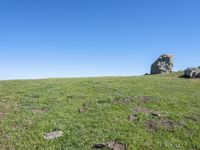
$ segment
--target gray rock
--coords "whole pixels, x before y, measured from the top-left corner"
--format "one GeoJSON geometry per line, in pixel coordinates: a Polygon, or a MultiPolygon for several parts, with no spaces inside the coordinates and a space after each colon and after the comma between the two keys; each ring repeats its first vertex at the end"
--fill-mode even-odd
{"type": "Polygon", "coordinates": [[[138,116],[133,114],[134,115],[129,115],[128,119],[130,119],[128,120],[133,122],[138,120],[138,116]]]}
{"type": "Polygon", "coordinates": [[[175,56],[171,55],[164,54],[162,55],[152,64],[151,69],[151,74],[158,74],[167,73],[171,73],[174,65],[174,57],[175,56]]]}
{"type": "Polygon", "coordinates": [[[46,133],[44,137],[44,138],[48,140],[54,139],[59,137],[63,135],[63,132],[61,131],[52,131],[54,132],[46,133]]]}
{"type": "Polygon", "coordinates": [[[193,68],[195,67],[191,68],[187,68],[184,72],[184,75],[189,78],[197,78],[195,77],[200,78],[200,69],[198,68],[193,68]]]}

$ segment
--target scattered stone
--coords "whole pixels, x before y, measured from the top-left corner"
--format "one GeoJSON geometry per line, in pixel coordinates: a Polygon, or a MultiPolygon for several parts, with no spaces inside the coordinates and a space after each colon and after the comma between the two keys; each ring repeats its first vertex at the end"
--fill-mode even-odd
{"type": "Polygon", "coordinates": [[[148,121],[146,125],[147,125],[148,129],[151,131],[157,131],[161,128],[163,127],[169,130],[174,130],[179,124],[171,119],[167,118],[161,118],[158,120],[154,120],[148,121]]]}
{"type": "Polygon", "coordinates": [[[54,132],[46,133],[44,137],[44,138],[48,140],[54,139],[59,137],[63,135],[63,132],[61,131],[52,131],[54,132]]]}
{"type": "Polygon", "coordinates": [[[86,111],[87,109],[85,107],[81,107],[79,110],[80,113],[82,113],[86,111]]]}
{"type": "Polygon", "coordinates": [[[111,150],[127,150],[127,146],[118,141],[111,141],[104,143],[100,144],[96,144],[91,148],[100,149],[107,148],[111,150]]]}
{"type": "Polygon", "coordinates": [[[87,106],[88,105],[84,104],[80,107],[79,112],[81,113],[85,112],[87,110],[87,106]]]}
{"type": "Polygon", "coordinates": [[[138,121],[139,120],[138,115],[132,114],[133,115],[129,115],[128,120],[134,122],[134,121],[138,121]]]}
{"type": "Polygon", "coordinates": [[[200,78],[200,68],[196,68],[192,67],[194,68],[187,68],[184,72],[185,77],[192,78],[200,78]]]}
{"type": "Polygon", "coordinates": [[[174,65],[174,57],[175,56],[171,55],[164,54],[162,55],[152,64],[151,69],[151,74],[160,74],[167,73],[171,73],[174,65]]]}
{"type": "Polygon", "coordinates": [[[160,112],[159,112],[153,111],[155,112],[151,112],[152,115],[158,117],[162,116],[161,115],[160,112]]]}

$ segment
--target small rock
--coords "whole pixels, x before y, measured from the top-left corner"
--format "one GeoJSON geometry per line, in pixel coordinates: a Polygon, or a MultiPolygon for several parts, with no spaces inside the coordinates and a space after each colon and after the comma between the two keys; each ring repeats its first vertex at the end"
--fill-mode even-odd
{"type": "Polygon", "coordinates": [[[151,69],[151,74],[158,74],[167,73],[171,73],[174,65],[174,57],[175,56],[171,55],[164,54],[162,55],[152,64],[151,69]]]}
{"type": "Polygon", "coordinates": [[[160,117],[161,116],[160,112],[152,112],[150,113],[154,116],[160,117]]]}
{"type": "Polygon", "coordinates": [[[87,106],[88,105],[84,104],[80,107],[79,112],[81,113],[85,112],[87,110],[87,106]]]}
{"type": "Polygon", "coordinates": [[[80,113],[82,113],[86,111],[85,107],[81,107],[79,110],[80,113]]]}
{"type": "Polygon", "coordinates": [[[54,139],[59,137],[63,135],[63,132],[61,131],[52,131],[54,132],[46,133],[44,137],[44,138],[48,140],[54,139]]]}
{"type": "Polygon", "coordinates": [[[198,68],[193,68],[195,67],[191,68],[187,68],[184,72],[184,75],[189,78],[200,78],[200,69],[198,68]]]}
{"type": "Polygon", "coordinates": [[[128,119],[130,120],[128,121],[133,121],[133,122],[138,120],[138,116],[134,114],[133,115],[129,115],[128,119]]]}

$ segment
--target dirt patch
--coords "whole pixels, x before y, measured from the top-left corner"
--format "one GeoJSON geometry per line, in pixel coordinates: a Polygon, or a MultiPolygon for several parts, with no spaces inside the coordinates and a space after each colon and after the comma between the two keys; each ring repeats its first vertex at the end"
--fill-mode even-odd
{"type": "Polygon", "coordinates": [[[149,130],[152,131],[157,131],[162,128],[164,128],[168,130],[172,130],[176,129],[179,125],[180,124],[175,121],[171,119],[167,118],[161,118],[158,120],[152,120],[147,122],[146,124],[149,130]]]}
{"type": "Polygon", "coordinates": [[[158,111],[154,111],[147,108],[141,107],[136,107],[133,111],[136,113],[143,113],[147,115],[151,114],[151,115],[159,117],[161,116],[161,113],[158,111]]]}
{"type": "Polygon", "coordinates": [[[45,109],[32,109],[31,111],[34,113],[44,113],[48,111],[45,109]]]}
{"type": "Polygon", "coordinates": [[[143,107],[136,107],[133,111],[137,113],[139,113],[150,114],[151,112],[151,110],[143,107]]]}
{"type": "Polygon", "coordinates": [[[92,148],[99,149],[108,148],[106,149],[115,150],[127,150],[127,146],[124,144],[118,141],[110,141],[108,142],[99,144],[95,144],[92,148]]]}
{"type": "Polygon", "coordinates": [[[128,97],[121,99],[123,98],[115,100],[112,102],[114,103],[127,104],[131,101],[136,99],[134,98],[136,97],[129,96],[128,97]]]}
{"type": "Polygon", "coordinates": [[[61,131],[52,131],[54,132],[46,133],[44,137],[44,138],[48,140],[54,139],[59,137],[63,135],[63,132],[61,131]]]}
{"type": "Polygon", "coordinates": [[[3,118],[6,114],[7,113],[0,112],[0,118],[3,118]]]}
{"type": "Polygon", "coordinates": [[[151,96],[129,96],[125,98],[121,98],[113,101],[113,103],[117,103],[126,104],[134,100],[139,100],[145,103],[146,103],[151,101],[155,98],[151,96]]]}
{"type": "Polygon", "coordinates": [[[136,98],[145,103],[146,103],[154,99],[153,97],[149,96],[137,96],[134,98],[136,98]]]}
{"type": "Polygon", "coordinates": [[[161,113],[157,111],[153,111],[152,110],[151,115],[158,117],[162,116],[161,115],[161,113]]]}
{"type": "Polygon", "coordinates": [[[184,117],[187,119],[195,122],[198,121],[198,118],[194,116],[186,116],[188,117],[184,117]]]}

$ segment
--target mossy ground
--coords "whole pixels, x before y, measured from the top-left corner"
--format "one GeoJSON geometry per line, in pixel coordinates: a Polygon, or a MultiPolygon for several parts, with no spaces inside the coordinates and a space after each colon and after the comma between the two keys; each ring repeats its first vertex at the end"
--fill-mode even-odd
{"type": "Polygon", "coordinates": [[[60,79],[32,80],[4,81],[0,81],[0,149],[12,149],[21,150],[45,149],[88,150],[97,143],[102,143],[108,141],[116,140],[126,144],[129,150],[142,149],[150,149],[154,150],[169,149],[200,149],[200,79],[191,79],[179,78],[182,74],[182,72],[167,75],[160,75],[133,77],[112,77],[92,78],[60,79]],[[150,130],[147,122],[159,120],[157,116],[140,112],[137,112],[138,120],[133,122],[128,120],[128,116],[135,113],[133,110],[139,107],[153,111],[160,112],[161,116],[170,119],[177,123],[176,128],[166,128],[166,126],[161,126],[155,131],[150,130]],[[44,140],[44,134],[55,130],[59,130],[63,132],[63,136],[53,140],[44,140]],[[147,101],[142,100],[140,97],[149,97],[147,101]],[[120,101],[128,99],[130,99],[124,103],[120,101]],[[78,111],[84,106],[84,111],[78,111]]]}

